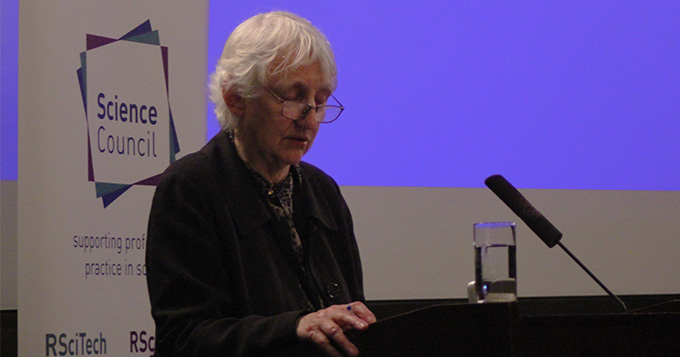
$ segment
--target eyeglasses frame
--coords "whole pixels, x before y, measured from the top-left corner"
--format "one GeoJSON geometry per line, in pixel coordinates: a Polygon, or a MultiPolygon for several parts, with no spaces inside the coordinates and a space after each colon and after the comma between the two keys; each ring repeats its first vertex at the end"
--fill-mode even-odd
{"type": "Polygon", "coordinates": [[[337,105],[332,105],[324,104],[326,105],[313,106],[308,103],[298,102],[306,105],[306,109],[303,111],[301,116],[297,118],[291,118],[283,114],[283,107],[286,102],[297,102],[292,100],[286,100],[282,98],[275,93],[270,89],[263,86],[263,88],[267,91],[282,104],[281,115],[285,118],[294,121],[301,119],[307,116],[312,109],[314,109],[316,114],[319,109],[328,107],[337,108],[341,109],[337,116],[333,119],[329,121],[319,121],[316,117],[315,113],[315,118],[318,123],[328,124],[337,120],[344,110],[345,108],[339,101],[338,99],[331,94],[330,96],[339,104],[337,105]]]}

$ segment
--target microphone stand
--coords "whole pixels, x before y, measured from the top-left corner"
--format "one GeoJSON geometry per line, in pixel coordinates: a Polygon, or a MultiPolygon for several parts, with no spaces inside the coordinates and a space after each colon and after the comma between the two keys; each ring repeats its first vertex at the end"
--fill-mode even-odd
{"type": "Polygon", "coordinates": [[[550,248],[557,244],[605,291],[623,308],[624,312],[629,312],[623,301],[614,294],[574,255],[561,243],[562,233],[528,202],[520,192],[501,175],[492,175],[485,180],[485,184],[516,214],[520,217],[539,238],[550,248]]]}
{"type": "Polygon", "coordinates": [[[617,296],[606,287],[587,267],[574,255],[560,242],[558,240],[557,244],[593,279],[599,286],[607,292],[609,296],[616,300],[616,301],[623,309],[625,313],[629,312],[624,302],[617,296]]]}

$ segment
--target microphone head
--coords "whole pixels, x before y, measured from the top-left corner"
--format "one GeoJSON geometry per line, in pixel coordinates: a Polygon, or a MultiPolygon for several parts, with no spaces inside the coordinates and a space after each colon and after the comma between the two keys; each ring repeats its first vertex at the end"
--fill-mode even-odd
{"type": "Polygon", "coordinates": [[[528,202],[520,192],[502,176],[497,174],[490,176],[485,180],[485,184],[521,219],[526,223],[529,228],[551,248],[559,242],[563,234],[528,202]]]}

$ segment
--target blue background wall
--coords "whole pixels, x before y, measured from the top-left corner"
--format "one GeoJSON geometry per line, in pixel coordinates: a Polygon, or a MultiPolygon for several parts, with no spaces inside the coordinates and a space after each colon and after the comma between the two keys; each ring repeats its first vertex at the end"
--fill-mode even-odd
{"type": "MultiPolygon", "coordinates": [[[[264,10],[287,9],[308,18],[325,32],[335,50],[339,69],[339,85],[336,95],[347,108],[338,122],[322,127],[316,144],[306,159],[329,171],[342,185],[480,187],[484,178],[495,172],[503,173],[519,187],[571,189],[678,190],[680,182],[680,3],[655,1],[605,2],[580,1],[558,2],[444,2],[392,3],[353,1],[312,5],[303,1],[260,1],[252,2],[212,2],[210,13],[209,69],[213,69],[228,33],[242,20],[264,10]]],[[[208,119],[210,135],[218,129],[211,110],[208,119]]]]}

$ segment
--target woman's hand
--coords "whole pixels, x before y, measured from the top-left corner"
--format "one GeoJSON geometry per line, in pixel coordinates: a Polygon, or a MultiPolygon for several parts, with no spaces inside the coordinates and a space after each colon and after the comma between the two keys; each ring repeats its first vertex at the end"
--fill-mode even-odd
{"type": "Polygon", "coordinates": [[[356,346],[350,342],[348,338],[344,335],[344,331],[353,329],[364,330],[372,323],[376,321],[375,315],[361,302],[354,302],[347,305],[335,305],[322,310],[317,311],[304,316],[299,320],[297,328],[297,335],[299,339],[313,342],[330,356],[344,356],[340,349],[346,354],[352,356],[356,356],[359,352],[356,346]]]}

